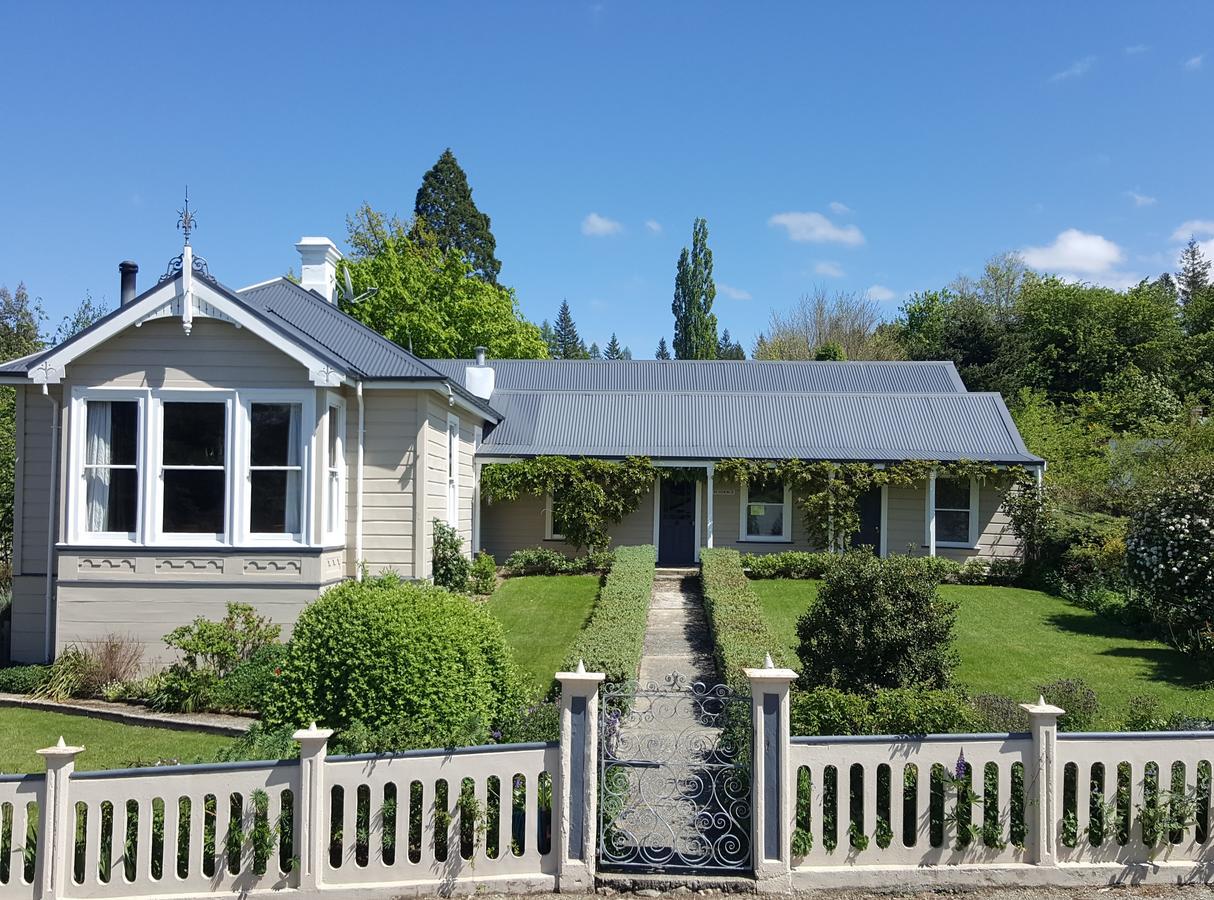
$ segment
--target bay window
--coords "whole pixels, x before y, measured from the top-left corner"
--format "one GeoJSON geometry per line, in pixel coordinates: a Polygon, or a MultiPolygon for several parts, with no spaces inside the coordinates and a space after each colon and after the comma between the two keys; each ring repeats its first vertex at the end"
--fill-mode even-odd
{"type": "MultiPolygon", "coordinates": [[[[183,390],[77,388],[71,405],[69,463],[75,478],[69,489],[68,538],[75,543],[199,546],[296,545],[310,542],[311,438],[317,427],[314,390],[273,391],[183,390]]],[[[332,433],[327,464],[338,470],[335,493],[327,495],[336,511],[343,491],[340,432],[332,433]]]]}
{"type": "Polygon", "coordinates": [[[940,546],[971,547],[976,543],[977,509],[977,481],[969,478],[937,478],[935,486],[935,510],[936,544],[940,546]]]}
{"type": "Polygon", "coordinates": [[[790,490],[785,484],[773,479],[762,482],[742,486],[740,532],[742,541],[788,542],[791,538],[791,513],[790,490]]]}
{"type": "Polygon", "coordinates": [[[138,530],[139,479],[138,456],[139,404],[136,400],[91,400],[86,403],[85,455],[83,469],[85,504],[84,522],[87,533],[131,538],[138,530]]]}

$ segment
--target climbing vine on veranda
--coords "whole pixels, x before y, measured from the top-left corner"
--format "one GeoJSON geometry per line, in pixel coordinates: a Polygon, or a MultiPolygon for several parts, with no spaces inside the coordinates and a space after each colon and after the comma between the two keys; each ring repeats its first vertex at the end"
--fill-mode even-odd
{"type": "Polygon", "coordinates": [[[582,457],[540,456],[507,463],[487,464],[481,472],[481,496],[489,502],[513,501],[524,495],[537,496],[551,495],[560,500],[562,529],[566,541],[579,549],[603,549],[609,544],[608,525],[619,522],[636,508],[653,487],[656,469],[647,457],[630,457],[618,462],[582,457]]]}
{"type": "Polygon", "coordinates": [[[909,487],[926,479],[934,469],[938,478],[977,479],[981,482],[1000,477],[1008,478],[1012,485],[1030,483],[1031,475],[1022,467],[1004,469],[991,463],[962,460],[947,463],[927,460],[904,461],[879,467],[870,463],[837,463],[828,461],[727,459],[715,464],[716,477],[734,480],[741,484],[761,484],[773,481],[789,485],[792,497],[802,511],[807,531],[815,544],[823,547],[845,548],[861,527],[857,500],[870,488],[882,485],[909,487]]]}

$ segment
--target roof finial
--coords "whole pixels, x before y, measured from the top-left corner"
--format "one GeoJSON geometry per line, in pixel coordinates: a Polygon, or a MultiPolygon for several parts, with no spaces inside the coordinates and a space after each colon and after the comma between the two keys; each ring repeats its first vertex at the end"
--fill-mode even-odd
{"type": "Polygon", "coordinates": [[[183,232],[186,246],[190,245],[190,236],[192,231],[196,226],[196,219],[195,214],[189,209],[188,184],[185,191],[185,198],[184,207],[178,210],[179,214],[179,219],[177,225],[178,229],[183,232]]]}

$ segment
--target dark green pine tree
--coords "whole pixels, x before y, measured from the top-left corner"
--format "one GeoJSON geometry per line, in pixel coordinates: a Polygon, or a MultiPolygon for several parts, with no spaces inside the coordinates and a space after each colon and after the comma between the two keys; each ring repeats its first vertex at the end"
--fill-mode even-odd
{"type": "Polygon", "coordinates": [[[1200,246],[1194,237],[1191,237],[1181,253],[1180,260],[1180,269],[1175,276],[1180,302],[1187,305],[1193,298],[1201,296],[1210,284],[1211,262],[1205,259],[1200,246]]]}
{"type": "Polygon", "coordinates": [[[549,321],[546,318],[542,323],[540,329],[541,337],[545,344],[550,358],[558,358],[558,347],[555,333],[549,321]]]}
{"type": "Polygon", "coordinates": [[[825,341],[814,350],[814,361],[844,361],[846,358],[846,353],[842,345],[837,341],[825,341]]]}
{"type": "Polygon", "coordinates": [[[604,351],[604,358],[608,360],[620,360],[625,358],[624,353],[624,349],[618,341],[617,335],[613,332],[609,341],[604,351]]]}
{"type": "Polygon", "coordinates": [[[415,200],[415,216],[422,221],[444,250],[455,248],[468,260],[476,276],[495,285],[502,265],[495,255],[495,240],[490,228],[490,218],[476,207],[466,175],[448,147],[432,168],[425,173],[415,200]]]}
{"type": "Polygon", "coordinates": [[[620,359],[623,360],[632,360],[633,356],[629,346],[625,345],[622,349],[620,359]]]}
{"type": "Polygon", "coordinates": [[[715,359],[718,351],[717,320],[711,311],[716,291],[712,276],[712,252],[707,245],[708,231],[704,218],[697,218],[693,226],[692,249],[683,248],[678,261],[672,311],[675,318],[673,348],[677,359],[715,359]]]}
{"type": "Polygon", "coordinates": [[[718,345],[717,358],[724,360],[746,360],[745,352],[741,344],[732,340],[728,329],[725,329],[721,335],[718,345]]]}
{"type": "Polygon", "coordinates": [[[655,359],[660,360],[669,360],[672,358],[667,344],[663,335],[660,339],[655,354],[655,359]]]}
{"type": "Polygon", "coordinates": [[[600,360],[604,358],[596,342],[592,342],[589,348],[587,356],[589,359],[596,360],[600,360]]]}
{"type": "Polygon", "coordinates": [[[553,332],[554,337],[552,357],[559,359],[583,359],[587,357],[587,351],[585,345],[577,331],[567,300],[563,300],[561,305],[553,332]]]}

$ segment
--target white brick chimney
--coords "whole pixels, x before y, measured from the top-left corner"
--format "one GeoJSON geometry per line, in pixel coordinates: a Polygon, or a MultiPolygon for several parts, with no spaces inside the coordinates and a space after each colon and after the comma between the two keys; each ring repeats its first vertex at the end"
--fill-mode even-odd
{"type": "Polygon", "coordinates": [[[486,365],[486,347],[479,346],[475,348],[475,365],[465,367],[465,388],[475,396],[487,401],[491,398],[495,385],[495,371],[492,366],[486,365]]]}
{"type": "Polygon", "coordinates": [[[308,237],[304,236],[295,246],[301,257],[301,268],[300,283],[303,288],[315,291],[331,303],[336,303],[336,266],[342,255],[333,242],[328,237],[308,237]]]}

